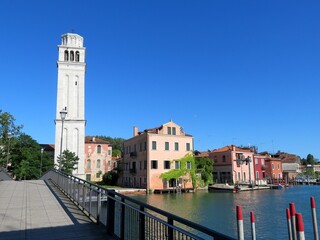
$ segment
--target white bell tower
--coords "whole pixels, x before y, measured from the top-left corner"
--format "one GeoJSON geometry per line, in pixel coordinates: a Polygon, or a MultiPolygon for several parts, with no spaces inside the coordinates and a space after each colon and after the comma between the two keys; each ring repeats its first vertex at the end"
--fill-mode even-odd
{"type": "Polygon", "coordinates": [[[57,63],[58,73],[57,101],[56,110],[56,118],[55,123],[56,127],[55,138],[55,164],[57,164],[57,157],[66,149],[76,154],[79,158],[78,166],[76,170],[74,170],[73,174],[85,180],[84,158],[85,138],[85,124],[86,124],[84,112],[85,108],[85,72],[86,68],[85,59],[85,49],[83,46],[83,37],[77,34],[71,33],[67,33],[61,36],[61,45],[58,45],[59,54],[57,63]],[[65,115],[65,119],[63,121],[63,115],[65,115]]]}

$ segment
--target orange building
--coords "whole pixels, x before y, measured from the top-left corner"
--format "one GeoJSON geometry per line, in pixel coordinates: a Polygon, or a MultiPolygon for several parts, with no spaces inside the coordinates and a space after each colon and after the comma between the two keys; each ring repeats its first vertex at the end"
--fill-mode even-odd
{"type": "Polygon", "coordinates": [[[266,167],[266,178],[269,179],[283,179],[282,162],[283,161],[279,158],[275,158],[271,157],[265,159],[266,167]]]}
{"type": "MultiPolygon", "coordinates": [[[[149,129],[139,132],[137,127],[134,126],[133,137],[124,142],[124,152],[123,161],[119,164],[120,174],[120,178],[118,182],[121,186],[128,187],[143,188],[148,190],[175,188],[177,184],[182,185],[184,187],[189,188],[193,187],[191,181],[183,181],[183,178],[178,179],[178,183],[174,178],[168,181],[162,179],[160,175],[173,169],[181,169],[180,162],[175,160],[179,159],[193,152],[193,137],[183,131],[182,127],[171,121],[158,127],[149,129]]],[[[186,163],[186,168],[191,168],[191,163],[186,163]]]]}
{"type": "Polygon", "coordinates": [[[111,144],[107,141],[94,137],[87,136],[85,139],[85,173],[87,181],[101,181],[104,174],[110,171],[115,167],[115,163],[112,159],[112,148],[111,144]]]}

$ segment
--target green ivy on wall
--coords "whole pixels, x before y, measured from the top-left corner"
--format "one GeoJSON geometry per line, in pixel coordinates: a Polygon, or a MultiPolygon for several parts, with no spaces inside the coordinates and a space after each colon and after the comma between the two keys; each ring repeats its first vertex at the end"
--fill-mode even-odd
{"type": "Polygon", "coordinates": [[[196,186],[196,176],[195,172],[196,172],[195,160],[192,154],[188,154],[183,157],[179,159],[173,160],[173,162],[177,162],[176,161],[180,162],[180,169],[173,169],[167,172],[161,174],[160,177],[161,178],[165,180],[176,179],[183,178],[185,182],[186,181],[191,181],[194,189],[196,186]],[[190,162],[191,168],[189,169],[187,169],[187,163],[190,162]]]}

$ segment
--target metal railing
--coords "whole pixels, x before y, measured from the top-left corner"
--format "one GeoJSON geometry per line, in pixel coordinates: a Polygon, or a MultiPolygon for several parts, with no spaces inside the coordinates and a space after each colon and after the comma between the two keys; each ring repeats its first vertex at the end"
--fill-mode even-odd
{"type": "Polygon", "coordinates": [[[97,224],[102,224],[106,226],[108,234],[115,236],[120,239],[137,239],[144,240],[151,239],[166,240],[181,239],[185,240],[200,239],[231,240],[236,238],[230,237],[218,232],[152,206],[111,190],[54,169],[47,172],[40,178],[43,180],[50,180],[62,191],[91,218],[95,220],[97,224]]]}

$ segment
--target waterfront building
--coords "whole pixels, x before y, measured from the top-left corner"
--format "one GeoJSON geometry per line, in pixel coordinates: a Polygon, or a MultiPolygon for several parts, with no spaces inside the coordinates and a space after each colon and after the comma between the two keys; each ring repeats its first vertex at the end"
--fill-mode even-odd
{"type": "Polygon", "coordinates": [[[209,158],[213,159],[214,170],[213,174],[214,180],[218,183],[228,183],[232,184],[237,183],[249,183],[249,182],[253,183],[254,179],[254,172],[253,159],[254,149],[250,148],[243,148],[237,147],[234,145],[226,146],[218,149],[212,150],[209,154],[209,158]]]}
{"type": "Polygon", "coordinates": [[[266,159],[268,156],[268,154],[266,153],[261,153],[257,154],[254,154],[253,157],[254,160],[253,161],[255,177],[255,184],[258,185],[265,185],[266,183],[265,178],[266,180],[266,159]]]}
{"type": "Polygon", "coordinates": [[[112,160],[112,146],[109,142],[96,137],[87,136],[85,139],[85,173],[87,181],[101,181],[104,174],[114,169],[115,164],[112,160]]]}
{"type": "Polygon", "coordinates": [[[58,57],[57,66],[58,70],[57,89],[57,98],[55,124],[55,155],[54,160],[57,165],[57,157],[66,149],[76,154],[79,158],[77,169],[72,173],[76,176],[85,179],[84,157],[85,124],[86,124],[84,110],[85,96],[84,92],[85,82],[85,71],[86,67],[85,60],[85,49],[83,46],[83,37],[77,34],[72,33],[68,33],[61,36],[61,45],[58,45],[58,57]],[[66,114],[65,119],[61,116],[66,114]]]}
{"type": "Polygon", "coordinates": [[[265,161],[266,163],[266,177],[267,179],[276,180],[274,179],[282,180],[282,160],[279,158],[271,157],[267,157],[265,161]]]}
{"type": "MultiPolygon", "coordinates": [[[[194,149],[193,139],[192,135],[185,133],[182,127],[171,121],[158,127],[149,129],[139,132],[138,127],[134,127],[133,137],[125,141],[124,142],[124,154],[123,159],[119,166],[120,174],[119,185],[126,187],[144,188],[150,190],[174,188],[181,184],[182,187],[187,188],[192,188],[192,183],[190,178],[189,181],[183,181],[183,178],[179,178],[177,182],[174,178],[168,181],[162,179],[160,175],[173,169],[181,169],[180,162],[175,160],[179,159],[188,154],[192,154],[194,149]]],[[[186,163],[186,168],[191,168],[191,163],[186,163]]],[[[185,176],[185,180],[190,176],[185,176]]]]}
{"type": "Polygon", "coordinates": [[[300,168],[301,161],[300,157],[296,155],[292,154],[283,153],[279,153],[279,156],[282,160],[283,174],[283,178],[287,180],[290,180],[296,177],[297,177],[298,174],[301,173],[301,166],[300,168]]]}

